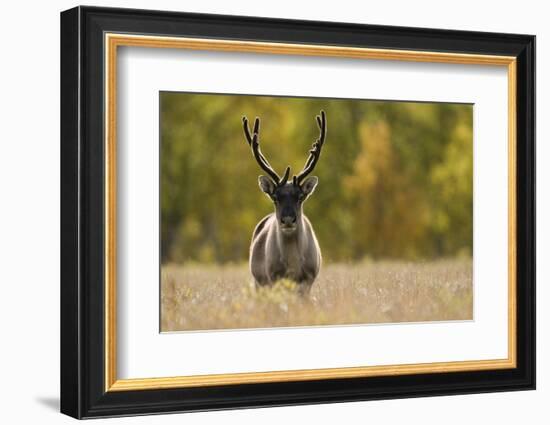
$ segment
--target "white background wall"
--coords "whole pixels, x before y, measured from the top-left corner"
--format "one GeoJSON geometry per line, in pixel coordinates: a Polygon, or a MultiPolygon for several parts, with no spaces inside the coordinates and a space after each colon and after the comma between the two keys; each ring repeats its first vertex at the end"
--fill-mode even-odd
{"type": "MultiPolygon", "coordinates": [[[[4,2],[0,19],[1,44],[0,53],[0,264],[0,406],[2,423],[68,423],[71,419],[58,414],[59,368],[59,54],[59,12],[78,3],[57,0],[48,2],[4,2]]],[[[538,291],[538,391],[507,393],[248,410],[119,419],[109,423],[175,423],[206,424],[222,422],[232,424],[313,422],[318,423],[384,423],[431,424],[500,423],[549,423],[550,413],[547,406],[550,399],[550,316],[545,309],[550,300],[549,284],[550,226],[546,217],[550,217],[550,192],[545,184],[550,178],[550,148],[547,142],[550,135],[548,95],[550,72],[550,27],[544,1],[463,1],[455,2],[427,1],[391,1],[375,2],[344,0],[324,2],[222,0],[180,1],[96,1],[98,5],[333,21],[487,31],[537,34],[537,55],[538,169],[537,173],[538,259],[537,271],[538,291]]]]}

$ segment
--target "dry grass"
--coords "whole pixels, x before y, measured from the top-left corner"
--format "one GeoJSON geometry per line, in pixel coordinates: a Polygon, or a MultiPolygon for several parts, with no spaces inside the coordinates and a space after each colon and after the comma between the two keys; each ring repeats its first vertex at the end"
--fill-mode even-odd
{"type": "Polygon", "coordinates": [[[277,327],[296,326],[433,321],[472,319],[472,260],[441,260],[436,262],[416,263],[382,262],[358,264],[338,264],[324,265],[320,275],[313,286],[309,298],[303,298],[296,294],[293,281],[280,281],[272,288],[254,289],[247,265],[233,266],[184,266],[168,265],[162,267],[161,296],[161,330],[169,331],[277,327]]]}

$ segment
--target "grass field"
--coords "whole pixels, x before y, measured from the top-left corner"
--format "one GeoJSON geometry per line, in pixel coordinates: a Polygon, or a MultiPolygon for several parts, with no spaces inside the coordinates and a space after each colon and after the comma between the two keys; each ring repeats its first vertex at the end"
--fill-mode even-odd
{"type": "Polygon", "coordinates": [[[162,267],[161,280],[161,331],[176,331],[326,325],[434,321],[473,319],[472,260],[441,260],[433,262],[414,263],[394,262],[378,262],[355,264],[334,264],[324,265],[307,299],[295,294],[294,285],[291,281],[281,281],[271,288],[254,289],[247,265],[231,266],[188,266],[166,265],[162,267]]]}

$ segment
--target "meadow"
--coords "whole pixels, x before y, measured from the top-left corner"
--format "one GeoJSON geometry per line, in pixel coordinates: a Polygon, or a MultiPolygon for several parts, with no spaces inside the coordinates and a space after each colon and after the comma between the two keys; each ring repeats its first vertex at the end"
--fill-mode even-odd
{"type": "Polygon", "coordinates": [[[449,259],[423,262],[382,261],[370,262],[325,264],[314,284],[309,297],[302,297],[296,293],[295,283],[286,280],[280,281],[272,287],[255,289],[247,264],[233,265],[188,265],[166,264],[161,267],[161,332],[176,331],[283,327],[356,324],[465,320],[471,320],[473,315],[472,259],[449,259]]]}

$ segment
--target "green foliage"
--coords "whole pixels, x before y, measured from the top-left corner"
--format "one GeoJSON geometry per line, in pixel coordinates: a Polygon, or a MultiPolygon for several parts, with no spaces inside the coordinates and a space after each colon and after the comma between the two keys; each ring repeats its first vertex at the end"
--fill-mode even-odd
{"type": "Polygon", "coordinates": [[[261,117],[261,149],[279,174],[289,164],[296,173],[302,168],[311,144],[319,136],[314,118],[321,108],[327,112],[327,140],[315,172],[321,181],[315,193],[303,207],[318,236],[325,261],[347,261],[368,258],[434,258],[443,256],[472,255],[472,105],[256,96],[161,93],[161,249],[163,262],[246,262],[252,231],[259,220],[274,208],[258,187],[257,179],[261,171],[253,158],[242,132],[242,116],[261,117]]]}

